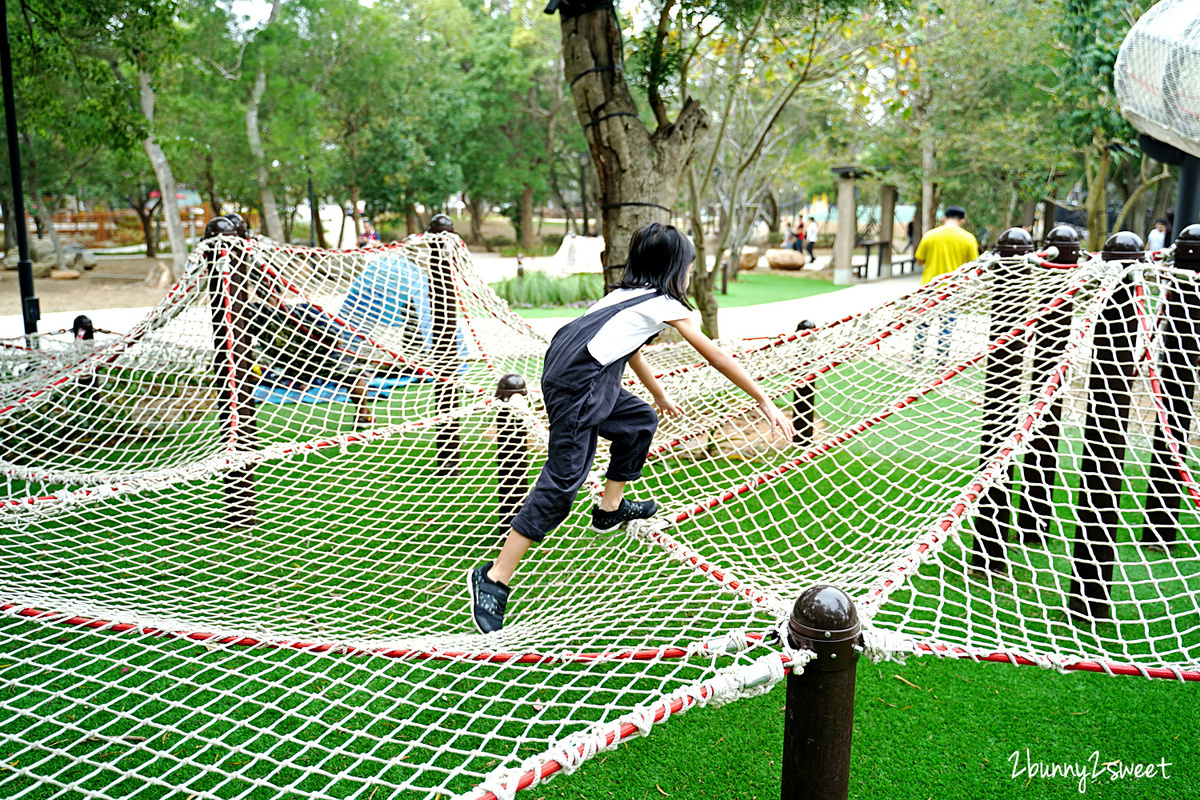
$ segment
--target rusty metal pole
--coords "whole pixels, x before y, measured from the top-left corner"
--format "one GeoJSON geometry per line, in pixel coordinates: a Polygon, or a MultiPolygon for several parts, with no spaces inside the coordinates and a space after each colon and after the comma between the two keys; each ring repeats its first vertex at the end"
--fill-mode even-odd
{"type": "MultiPolygon", "coordinates": [[[[795,387],[792,407],[794,432],[793,443],[812,444],[815,434],[815,398],[816,376],[813,379],[795,387]]],[[[797,327],[797,332],[815,329],[817,324],[810,320],[802,320],[797,327]]]]}
{"type": "Polygon", "coordinates": [[[497,468],[498,516],[502,534],[506,533],[512,519],[517,514],[527,493],[528,458],[525,433],[518,415],[509,408],[508,401],[515,394],[529,395],[526,383],[520,375],[507,374],[499,380],[495,396],[503,402],[497,408],[497,468]]]}
{"type": "MultiPolygon", "coordinates": [[[[1057,478],[1059,441],[1061,432],[1062,404],[1057,399],[1046,412],[1041,430],[1031,444],[1031,451],[1026,455],[1022,470],[1024,490],[1020,495],[1017,527],[1026,543],[1039,543],[1053,515],[1051,499],[1057,478]]],[[[1071,302],[1067,301],[1048,311],[1034,332],[1032,348],[1032,390],[1038,397],[1051,372],[1061,359],[1069,336],[1073,311],[1071,302]]],[[[1054,247],[1058,253],[1047,259],[1050,264],[1077,265],[1080,249],[1080,237],[1075,228],[1061,224],[1050,231],[1045,242],[1046,248],[1054,247]]]]}
{"type": "Polygon", "coordinates": [[[1180,507],[1184,495],[1179,463],[1186,463],[1189,450],[1189,436],[1197,378],[1197,361],[1200,356],[1200,291],[1197,287],[1195,273],[1200,272],[1200,225],[1191,225],[1183,230],[1175,242],[1175,268],[1192,272],[1193,277],[1181,276],[1165,284],[1168,293],[1162,316],[1160,342],[1159,382],[1171,437],[1179,456],[1173,452],[1161,423],[1157,424],[1153,458],[1147,489],[1146,508],[1146,523],[1140,543],[1164,552],[1173,546],[1178,536],[1180,507]]]}
{"type": "Polygon", "coordinates": [[[781,796],[782,800],[845,800],[848,796],[856,672],[861,640],[860,626],[854,604],[846,593],[830,585],[819,585],[806,590],[796,601],[788,626],[788,641],[792,648],[812,651],[817,655],[800,670],[793,669],[787,677],[781,796]]]}
{"type": "MultiPolygon", "coordinates": [[[[457,306],[452,266],[447,250],[449,245],[441,236],[431,242],[430,271],[430,308],[432,317],[431,352],[433,371],[438,379],[433,388],[436,415],[440,416],[450,413],[458,406],[459,396],[457,369],[457,306]]],[[[438,426],[435,436],[437,472],[440,476],[457,475],[461,465],[461,447],[460,426],[458,420],[448,420],[438,426]]],[[[452,220],[443,213],[433,216],[428,233],[455,233],[452,220]]]]}
{"type": "MultiPolygon", "coordinates": [[[[1077,623],[1111,618],[1110,586],[1115,566],[1114,538],[1120,523],[1120,495],[1123,482],[1126,441],[1125,423],[1129,413],[1131,385],[1135,369],[1135,339],[1137,319],[1132,307],[1132,294],[1127,284],[1123,282],[1114,292],[1097,321],[1088,386],[1090,401],[1084,424],[1083,453],[1080,461],[1081,481],[1077,510],[1077,523],[1072,556],[1073,574],[1067,603],[1072,617],[1077,623]]],[[[1130,232],[1119,232],[1108,238],[1102,257],[1107,261],[1131,263],[1144,258],[1144,244],[1140,237],[1130,232]]]]}
{"type": "MultiPolygon", "coordinates": [[[[983,422],[980,455],[981,468],[993,458],[1014,421],[1013,417],[1019,400],[1025,343],[1023,337],[1016,337],[988,354],[984,379],[983,422]]],[[[1004,544],[1010,527],[1012,467],[1006,476],[991,486],[981,499],[975,522],[976,535],[973,543],[972,568],[1002,574],[1008,571],[1004,544]]],[[[1021,284],[1027,282],[1031,266],[1024,264],[996,264],[991,275],[991,311],[989,319],[989,341],[996,342],[1020,322],[1005,302],[1022,302],[1021,284]]],[[[1014,258],[1034,251],[1032,236],[1022,228],[1017,227],[1004,231],[997,240],[997,254],[1003,258],[1014,258]]]]}

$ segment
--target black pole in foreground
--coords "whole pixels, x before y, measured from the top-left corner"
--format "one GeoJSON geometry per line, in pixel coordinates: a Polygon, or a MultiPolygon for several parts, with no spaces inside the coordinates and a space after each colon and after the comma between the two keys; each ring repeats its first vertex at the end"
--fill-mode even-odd
{"type": "MultiPolygon", "coordinates": [[[[432,363],[438,379],[433,388],[436,412],[440,416],[448,414],[458,406],[459,390],[455,382],[457,365],[457,329],[458,309],[455,297],[453,272],[445,242],[438,240],[432,243],[430,258],[430,309],[432,317],[431,348],[432,363]]],[[[437,473],[442,476],[458,475],[461,462],[460,426],[458,420],[448,420],[438,425],[435,436],[437,473]]],[[[432,219],[427,233],[455,233],[452,220],[444,214],[437,214],[432,219]]]]}
{"type": "MultiPolygon", "coordinates": [[[[1180,506],[1183,496],[1179,462],[1186,463],[1189,449],[1188,439],[1197,380],[1197,361],[1200,354],[1200,291],[1193,279],[1177,278],[1166,286],[1167,296],[1161,323],[1159,377],[1167,419],[1178,456],[1173,452],[1161,423],[1157,424],[1153,459],[1147,488],[1146,507],[1146,523],[1141,539],[1143,545],[1164,551],[1173,546],[1178,536],[1180,506]]],[[[1182,231],[1175,242],[1175,267],[1182,270],[1200,271],[1200,225],[1191,225],[1182,231]]]]}
{"type": "Polygon", "coordinates": [[[7,22],[7,0],[0,0],[0,67],[2,71],[3,91],[9,154],[18,250],[18,274],[24,329],[25,334],[36,334],[40,311],[38,300],[34,295],[32,264],[30,260],[23,193],[13,74],[7,22]]]}
{"type": "MultiPolygon", "coordinates": [[[[1131,402],[1131,384],[1135,370],[1135,338],[1138,322],[1132,306],[1133,298],[1127,283],[1122,283],[1114,292],[1096,323],[1091,371],[1088,379],[1089,407],[1085,418],[1083,450],[1080,464],[1081,480],[1077,511],[1077,523],[1072,553],[1073,577],[1069,591],[1068,606],[1073,620],[1080,623],[1111,618],[1110,586],[1115,568],[1115,537],[1120,524],[1120,503],[1126,451],[1126,424],[1131,402]]],[[[1144,258],[1144,245],[1140,237],[1130,232],[1119,232],[1108,239],[1102,256],[1107,261],[1133,262],[1144,258]]]]}
{"type": "Polygon", "coordinates": [[[506,534],[511,521],[516,515],[528,491],[527,481],[528,461],[525,442],[526,438],[518,416],[508,407],[508,402],[514,394],[528,395],[526,383],[520,375],[506,374],[499,380],[495,396],[502,401],[497,410],[497,456],[498,512],[501,535],[506,534]]]}
{"type": "MultiPolygon", "coordinates": [[[[1057,479],[1058,451],[1061,429],[1062,403],[1057,399],[1046,412],[1040,433],[1032,442],[1022,468],[1024,489],[1020,497],[1018,527],[1025,543],[1040,543],[1053,513],[1051,499],[1057,479]]],[[[1070,332],[1073,309],[1069,300],[1048,311],[1034,332],[1032,347],[1032,387],[1035,394],[1040,393],[1054,368],[1062,357],[1070,332]]],[[[1044,245],[1059,252],[1047,260],[1050,264],[1077,265],[1080,248],[1080,237],[1075,229],[1066,224],[1050,229],[1044,245]]]]}
{"type": "Polygon", "coordinates": [[[846,800],[848,793],[856,673],[855,669],[859,655],[860,627],[853,601],[841,590],[826,584],[807,589],[796,602],[788,627],[789,646],[818,654],[800,671],[792,670],[787,679],[781,795],[783,800],[846,800]]]}
{"type": "MultiPolygon", "coordinates": [[[[1019,398],[1024,347],[1024,337],[1016,337],[989,353],[985,367],[982,436],[979,465],[984,466],[993,458],[1011,426],[1019,398]]],[[[992,485],[981,500],[975,521],[976,535],[973,543],[972,568],[999,574],[1007,573],[1005,545],[1011,519],[1010,491],[1012,472],[1011,466],[1007,476],[992,485]]],[[[1030,266],[1026,264],[996,265],[991,275],[991,311],[989,321],[989,341],[996,342],[1012,330],[1017,315],[1004,302],[1020,302],[1019,286],[1029,276],[1030,266]]],[[[1004,231],[997,240],[997,253],[1004,259],[1032,252],[1034,248],[1032,235],[1018,227],[1004,231]]]]}
{"type": "MultiPolygon", "coordinates": [[[[812,443],[815,435],[815,393],[816,379],[814,375],[813,380],[799,385],[794,389],[793,411],[794,443],[808,445],[812,443]]],[[[803,320],[797,325],[796,332],[815,329],[817,324],[810,320],[803,320]]]]}

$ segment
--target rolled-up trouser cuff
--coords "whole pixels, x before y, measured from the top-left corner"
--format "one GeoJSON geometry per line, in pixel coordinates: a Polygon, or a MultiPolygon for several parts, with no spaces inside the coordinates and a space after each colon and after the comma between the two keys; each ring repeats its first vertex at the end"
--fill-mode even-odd
{"type": "Polygon", "coordinates": [[[635,472],[615,472],[611,469],[606,472],[605,477],[608,480],[618,482],[627,482],[642,478],[642,469],[635,472]]]}
{"type": "Polygon", "coordinates": [[[541,543],[544,539],[546,534],[543,532],[530,532],[522,529],[523,526],[514,518],[513,522],[509,524],[518,534],[536,543],[541,543]]]}

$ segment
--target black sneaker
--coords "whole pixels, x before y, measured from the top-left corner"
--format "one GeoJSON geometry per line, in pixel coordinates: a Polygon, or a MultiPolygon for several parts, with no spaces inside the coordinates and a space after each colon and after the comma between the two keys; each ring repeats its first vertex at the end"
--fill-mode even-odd
{"type": "Polygon", "coordinates": [[[630,501],[624,498],[619,507],[613,511],[604,511],[598,506],[594,507],[592,513],[592,529],[599,533],[608,533],[614,531],[623,524],[631,520],[652,518],[657,512],[659,506],[653,501],[630,501]]]}
{"type": "Polygon", "coordinates": [[[482,633],[489,633],[500,630],[503,626],[505,610],[511,589],[506,585],[488,578],[487,573],[493,563],[489,562],[467,572],[467,586],[471,603],[471,614],[474,625],[482,633]]]}

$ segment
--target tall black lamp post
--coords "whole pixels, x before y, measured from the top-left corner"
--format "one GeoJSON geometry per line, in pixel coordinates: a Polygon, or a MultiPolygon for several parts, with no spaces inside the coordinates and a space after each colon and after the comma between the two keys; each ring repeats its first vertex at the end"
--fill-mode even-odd
{"type": "Polygon", "coordinates": [[[590,157],[588,153],[581,151],[578,155],[578,161],[580,170],[579,185],[581,197],[582,235],[588,235],[589,231],[589,227],[586,198],[586,170],[590,163],[590,157]]]}
{"type": "Polygon", "coordinates": [[[38,301],[34,294],[32,267],[29,251],[21,172],[13,74],[7,22],[7,0],[0,0],[0,68],[2,79],[12,187],[18,251],[18,274],[24,330],[27,335],[36,333],[40,313],[38,301]]]}

